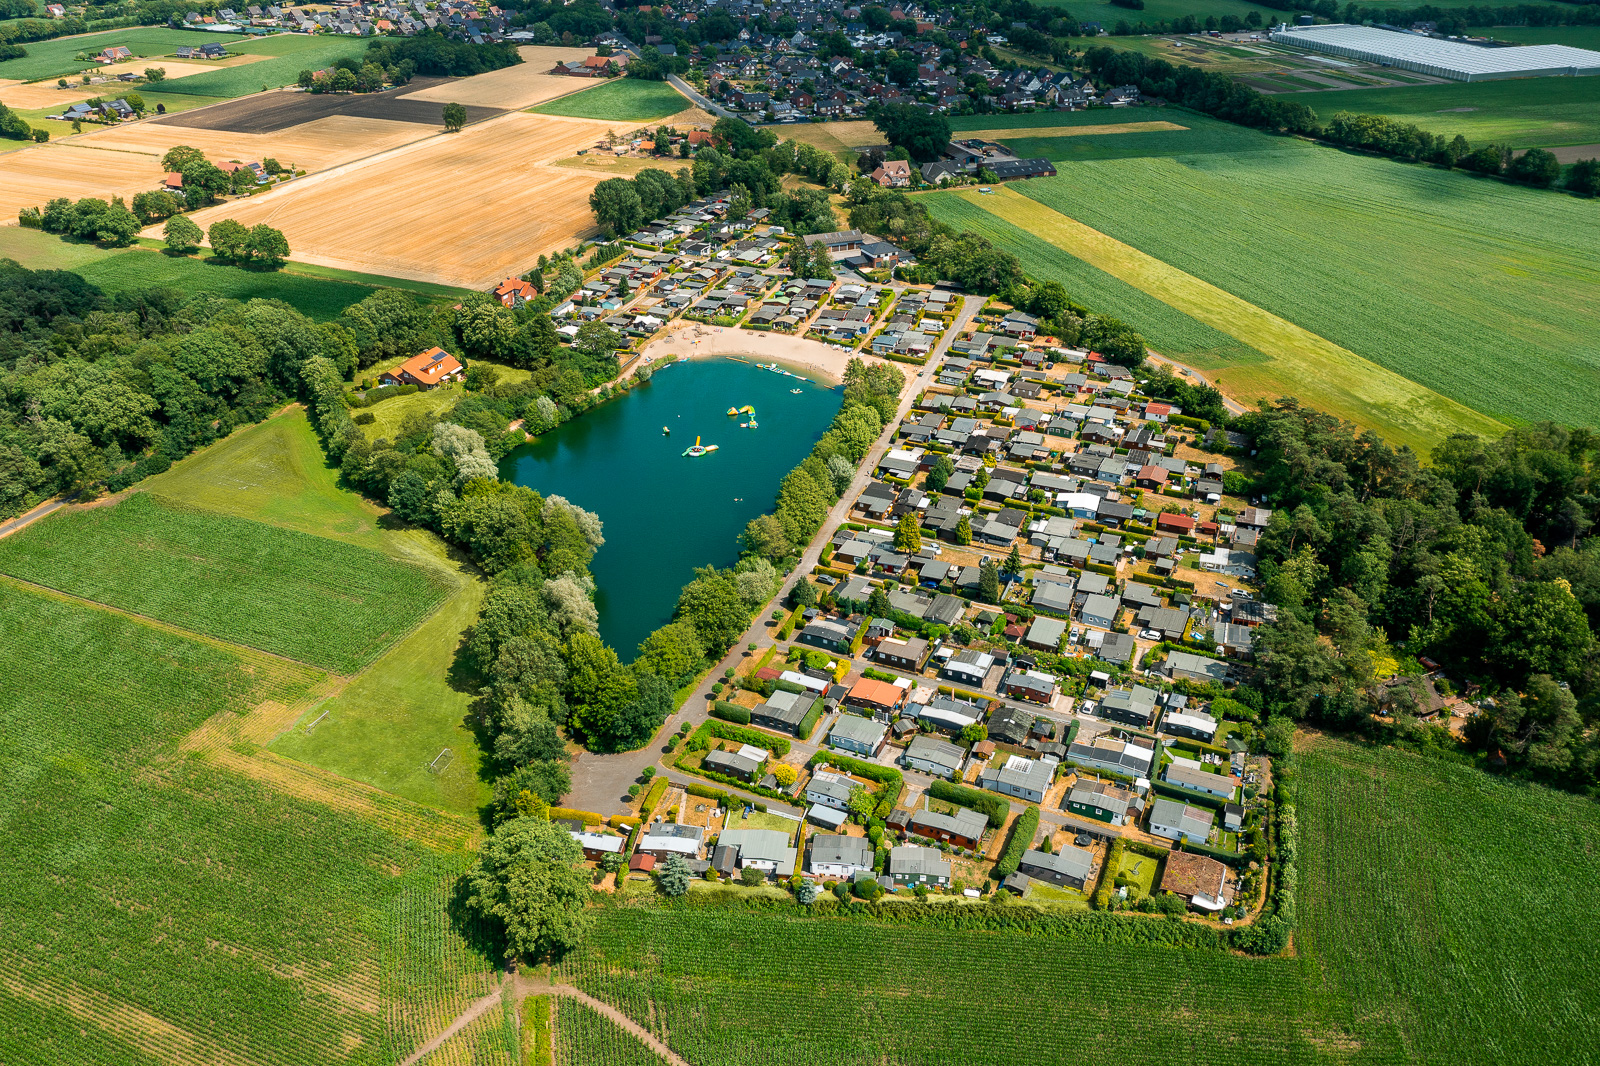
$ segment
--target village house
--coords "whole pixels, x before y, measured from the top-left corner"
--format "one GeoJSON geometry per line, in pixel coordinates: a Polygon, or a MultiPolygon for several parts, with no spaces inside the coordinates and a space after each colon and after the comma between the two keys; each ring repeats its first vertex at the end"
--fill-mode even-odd
{"type": "Polygon", "coordinates": [[[1086,850],[1068,845],[1055,853],[1033,850],[1026,851],[1019,863],[1018,870],[1030,878],[1080,890],[1084,889],[1092,872],[1094,863],[1093,854],[1086,850]]]}
{"type": "Polygon", "coordinates": [[[844,880],[852,878],[858,873],[872,871],[873,848],[864,837],[818,834],[810,839],[808,847],[807,870],[813,877],[844,880]]]}
{"type": "Polygon", "coordinates": [[[913,887],[920,885],[930,888],[942,888],[950,885],[952,865],[942,858],[939,850],[913,845],[900,845],[890,850],[888,873],[897,887],[913,887]]]}
{"type": "Polygon", "coordinates": [[[852,715],[841,715],[829,734],[828,745],[835,749],[868,759],[876,758],[886,739],[888,727],[884,722],[852,715]]]}
{"type": "Polygon", "coordinates": [[[952,814],[920,809],[913,812],[907,822],[908,831],[919,836],[968,848],[976,848],[987,825],[987,818],[981,813],[965,808],[958,807],[952,814]]]}
{"type": "Polygon", "coordinates": [[[1164,798],[1157,798],[1151,806],[1150,823],[1150,834],[1167,839],[1204,844],[1212,828],[1213,814],[1207,809],[1164,798]]]}
{"type": "Polygon", "coordinates": [[[407,360],[399,366],[380,375],[379,382],[385,385],[415,385],[424,390],[432,389],[443,383],[460,380],[464,377],[465,369],[456,357],[437,347],[433,347],[407,360]]]}
{"type": "Polygon", "coordinates": [[[1209,857],[1185,852],[1175,851],[1167,856],[1160,884],[1161,889],[1184,898],[1191,906],[1204,911],[1214,912],[1222,910],[1229,902],[1226,889],[1227,868],[1222,862],[1209,857]]]}
{"type": "Polygon", "coordinates": [[[1079,779],[1074,785],[1067,798],[1066,809],[1079,816],[1119,827],[1126,823],[1129,810],[1136,798],[1132,791],[1110,782],[1079,779]]]}
{"type": "Polygon", "coordinates": [[[900,761],[906,768],[939,777],[949,777],[960,772],[966,758],[965,750],[955,745],[931,736],[919,735],[912,739],[900,761]]]}

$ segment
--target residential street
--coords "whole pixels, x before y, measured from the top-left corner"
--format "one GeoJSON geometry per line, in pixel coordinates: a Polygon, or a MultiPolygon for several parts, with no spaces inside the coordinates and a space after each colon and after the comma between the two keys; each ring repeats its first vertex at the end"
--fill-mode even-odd
{"type": "MultiPolygon", "coordinates": [[[[754,642],[758,656],[775,643],[767,623],[773,611],[779,608],[793,580],[788,579],[774,598],[755,613],[751,627],[736,641],[726,657],[715,665],[691,694],[678,715],[670,719],[652,742],[638,751],[608,755],[582,753],[572,763],[572,791],[563,802],[565,806],[607,814],[619,812],[627,805],[626,788],[639,778],[646,766],[665,767],[661,760],[664,741],[685,718],[694,729],[708,717],[712,684],[722,678],[724,670],[745,658],[747,645],[754,642]]],[[[948,347],[985,303],[982,296],[963,296],[963,306],[952,327],[945,331],[923,367],[904,366],[909,373],[896,412],[861,464],[855,478],[831,510],[801,557],[794,574],[809,574],[834,529],[849,518],[851,503],[872,478],[878,463],[894,438],[897,428],[922,390],[929,384],[948,347]]],[[[679,784],[695,780],[669,770],[669,778],[679,784]]],[[[817,748],[815,743],[795,746],[797,750],[817,748]]],[[[813,737],[826,736],[823,722],[813,737]]]]}

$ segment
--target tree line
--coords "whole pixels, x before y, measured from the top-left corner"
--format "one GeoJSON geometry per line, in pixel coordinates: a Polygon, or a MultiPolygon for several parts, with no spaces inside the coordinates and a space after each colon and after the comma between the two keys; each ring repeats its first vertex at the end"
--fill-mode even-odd
{"type": "MultiPolygon", "coordinates": [[[[1562,179],[1563,168],[1554,154],[1542,148],[1532,148],[1518,155],[1508,146],[1494,143],[1475,147],[1460,135],[1450,138],[1422,130],[1415,125],[1380,116],[1337,112],[1321,132],[1322,140],[1409,161],[1503,177],[1514,182],[1548,189],[1562,179]]],[[[1585,197],[1600,195],[1600,161],[1590,159],[1576,162],[1567,169],[1563,188],[1585,197]]]]}

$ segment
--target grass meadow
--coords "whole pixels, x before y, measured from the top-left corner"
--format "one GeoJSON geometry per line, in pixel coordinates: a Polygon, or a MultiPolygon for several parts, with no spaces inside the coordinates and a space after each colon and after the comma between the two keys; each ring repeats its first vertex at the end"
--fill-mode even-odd
{"type": "MultiPolygon", "coordinates": [[[[1314,109],[1324,122],[1340,111],[1383,115],[1440,135],[1461,135],[1475,143],[1500,142],[1516,148],[1600,144],[1600,79],[1589,77],[1549,77],[1473,83],[1457,83],[1329,92],[1297,98],[1314,109]]],[[[1563,30],[1588,30],[1600,39],[1600,27],[1574,27],[1563,30]]]]}
{"type": "Polygon", "coordinates": [[[307,705],[271,745],[272,752],[378,787],[410,800],[475,818],[489,794],[482,775],[480,746],[467,722],[479,681],[462,673],[455,660],[462,633],[475,619],[485,590],[430,532],[389,523],[378,509],[339,485],[338,468],[329,466],[303,411],[297,408],[263,423],[243,429],[141,485],[163,498],[350,544],[430,569],[454,589],[438,610],[331,697],[307,705]],[[446,746],[455,754],[434,773],[425,769],[446,746]]]}
{"type": "Polygon", "coordinates": [[[295,37],[242,42],[234,50],[249,54],[265,54],[273,58],[237,66],[232,66],[163,83],[166,92],[180,95],[231,98],[295,83],[301,70],[322,69],[345,57],[359,59],[366,52],[366,43],[360,39],[347,37],[295,37]]]}
{"type": "Polygon", "coordinates": [[[141,491],[112,506],[58,512],[0,542],[0,572],[204,634],[347,674],[363,667],[435,609],[451,590],[434,571],[398,562],[377,553],[259,523],[174,505],[141,491]]]}
{"type": "Polygon", "coordinates": [[[668,117],[691,106],[690,101],[666,83],[632,78],[618,78],[529,109],[534,113],[601,120],[646,122],[668,117]]]}
{"type": "Polygon", "coordinates": [[[171,55],[179,46],[197,46],[221,41],[232,50],[236,44],[244,44],[243,40],[213,32],[178,30],[156,27],[137,27],[25,43],[26,56],[0,62],[0,78],[24,81],[72,75],[99,64],[75,59],[80,53],[92,57],[105,48],[115,46],[126,46],[133,54],[154,60],[171,55]]]}
{"type": "Polygon", "coordinates": [[[561,968],[564,978],[623,1011],[692,1062],[777,1066],[823,1061],[851,1066],[889,1062],[985,1066],[1008,1063],[1136,1066],[1180,1061],[1198,1066],[1297,1063],[1386,1064],[1452,1062],[1463,1066],[1596,1061],[1600,1004],[1591,993],[1600,953],[1591,936],[1590,888],[1600,869],[1600,814],[1589,799],[1496,781],[1469,767],[1327,739],[1299,756],[1300,924],[1291,956],[1257,960],[1218,950],[1108,944],[1091,935],[1044,937],[818,917],[717,906],[615,906],[597,912],[597,931],[561,968]],[[804,958],[803,968],[771,966],[772,958],[804,958]],[[1086,974],[1117,984],[1112,995],[1086,974]]]}
{"type": "Polygon", "coordinates": [[[281,299],[317,322],[336,319],[346,308],[373,294],[376,288],[402,288],[428,300],[459,300],[467,290],[425,282],[380,276],[293,262],[278,270],[256,270],[217,261],[207,256],[173,256],[157,249],[158,241],[143,241],[136,247],[113,249],[16,226],[0,227],[0,256],[14,259],[29,269],[70,269],[109,293],[155,287],[179,288],[187,292],[208,291],[232,299],[281,299]]]}
{"type": "Polygon", "coordinates": [[[232,1062],[388,1064],[403,1057],[493,984],[493,963],[454,932],[446,915],[448,885],[468,861],[461,852],[437,853],[351,812],[264,785],[194,751],[185,741],[207,718],[248,716],[254,708],[302,702],[326,678],[320,671],[265,655],[230,650],[109,611],[76,603],[0,582],[0,747],[0,805],[7,829],[0,920],[0,1058],[9,1063],[90,1062],[111,1066],[232,1062]]]}

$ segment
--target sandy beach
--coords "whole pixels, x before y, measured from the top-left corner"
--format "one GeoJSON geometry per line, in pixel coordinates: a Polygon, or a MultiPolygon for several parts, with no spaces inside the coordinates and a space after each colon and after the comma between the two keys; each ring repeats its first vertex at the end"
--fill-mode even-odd
{"type": "MultiPolygon", "coordinates": [[[[718,356],[749,355],[761,362],[773,362],[793,371],[805,371],[820,380],[839,385],[850,358],[861,358],[866,364],[887,362],[870,354],[841,350],[823,342],[762,331],[754,331],[733,327],[720,327],[681,321],[669,325],[669,331],[648,343],[641,354],[655,362],[687,355],[694,359],[718,356]]],[[[902,366],[908,377],[916,371],[914,367],[902,366]]]]}

